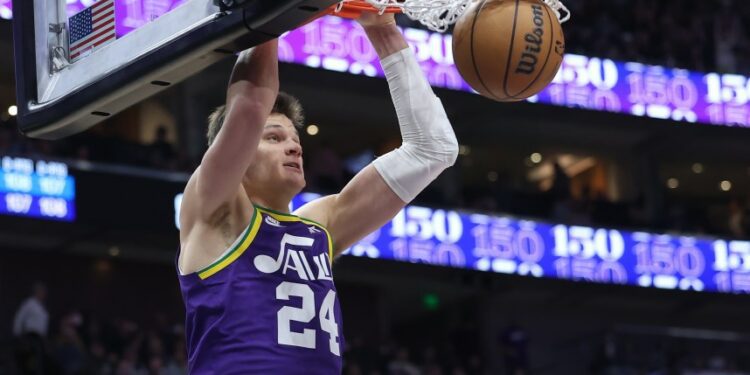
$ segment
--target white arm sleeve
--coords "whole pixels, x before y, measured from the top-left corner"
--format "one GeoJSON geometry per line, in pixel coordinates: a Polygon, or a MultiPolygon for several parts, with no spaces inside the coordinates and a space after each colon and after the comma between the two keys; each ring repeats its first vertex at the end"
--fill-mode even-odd
{"type": "Polygon", "coordinates": [[[373,165],[391,189],[405,202],[410,202],[444,170],[454,164],[458,154],[458,144],[454,133],[441,102],[434,94],[411,50],[407,48],[385,58],[381,61],[389,86],[391,95],[398,118],[402,139],[401,147],[382,156],[374,161],[373,165]]]}

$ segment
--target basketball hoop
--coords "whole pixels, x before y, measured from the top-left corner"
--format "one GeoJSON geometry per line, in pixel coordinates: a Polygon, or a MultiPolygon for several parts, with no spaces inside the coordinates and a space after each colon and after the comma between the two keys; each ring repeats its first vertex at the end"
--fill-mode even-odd
{"type": "Polygon", "coordinates": [[[374,7],[364,0],[346,0],[338,3],[329,9],[329,13],[335,15],[346,18],[355,19],[359,18],[363,12],[371,12],[380,14],[387,13],[401,13],[401,7],[387,6],[380,9],[374,7]]]}
{"type": "MultiPolygon", "coordinates": [[[[454,24],[472,2],[477,0],[343,0],[329,9],[328,13],[342,17],[355,19],[360,17],[363,12],[384,13],[403,13],[412,19],[418,21],[433,31],[444,32],[453,24],[454,24]]],[[[561,23],[567,21],[570,17],[570,13],[560,0],[541,0],[554,11],[561,23]]]]}

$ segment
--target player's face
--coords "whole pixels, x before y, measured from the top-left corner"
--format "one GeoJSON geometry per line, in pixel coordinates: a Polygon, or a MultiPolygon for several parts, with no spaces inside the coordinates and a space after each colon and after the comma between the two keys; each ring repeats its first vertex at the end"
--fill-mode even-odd
{"type": "Polygon", "coordinates": [[[255,158],[248,172],[250,182],[266,185],[259,188],[264,190],[273,189],[277,191],[290,189],[297,193],[305,186],[305,181],[303,169],[302,148],[298,132],[291,121],[285,115],[277,114],[271,114],[266,122],[255,158]]]}

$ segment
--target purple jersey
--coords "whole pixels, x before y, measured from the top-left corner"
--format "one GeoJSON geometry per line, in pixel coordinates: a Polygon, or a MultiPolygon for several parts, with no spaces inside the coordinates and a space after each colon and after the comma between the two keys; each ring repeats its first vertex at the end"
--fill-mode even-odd
{"type": "Polygon", "coordinates": [[[330,235],[325,228],[314,222],[295,216],[257,207],[249,225],[232,247],[210,266],[196,273],[178,276],[186,309],[186,342],[188,353],[189,373],[193,375],[212,374],[222,375],[233,374],[341,374],[343,343],[341,313],[331,272],[332,247],[330,235]]]}

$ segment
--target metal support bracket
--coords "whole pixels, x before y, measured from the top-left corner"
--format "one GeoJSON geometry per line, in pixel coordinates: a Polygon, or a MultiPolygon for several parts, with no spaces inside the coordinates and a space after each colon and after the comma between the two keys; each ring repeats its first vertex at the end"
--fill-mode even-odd
{"type": "Polygon", "coordinates": [[[221,12],[224,12],[240,8],[246,5],[250,1],[246,0],[213,0],[214,5],[218,6],[221,12]]]}
{"type": "Polygon", "coordinates": [[[49,32],[55,34],[56,34],[57,43],[50,46],[49,60],[50,74],[56,73],[64,69],[70,65],[68,54],[68,43],[66,23],[58,23],[56,24],[49,24],[49,32]]]}

